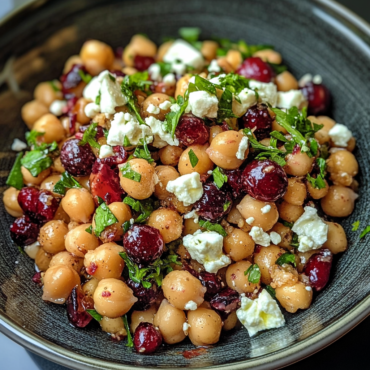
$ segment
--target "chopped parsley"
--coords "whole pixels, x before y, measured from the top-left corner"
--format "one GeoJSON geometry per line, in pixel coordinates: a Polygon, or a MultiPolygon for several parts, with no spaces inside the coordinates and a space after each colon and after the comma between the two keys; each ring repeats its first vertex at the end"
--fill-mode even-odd
{"type": "Polygon", "coordinates": [[[80,70],[82,69],[78,70],[78,73],[84,83],[85,82],[87,84],[91,81],[92,77],[90,74],[86,73],[82,70],[80,70]]]}
{"type": "Polygon", "coordinates": [[[358,221],[360,220],[356,221],[351,225],[353,226],[352,231],[356,231],[358,230],[360,225],[360,221],[358,221]]]}
{"type": "Polygon", "coordinates": [[[291,223],[284,220],[281,221],[283,225],[291,229],[292,229],[292,228],[294,224],[294,222],[291,222],[291,223]]]}
{"type": "Polygon", "coordinates": [[[199,220],[199,225],[203,228],[209,231],[214,231],[225,237],[228,235],[225,230],[220,224],[212,223],[209,221],[199,220]]]}
{"type": "Polygon", "coordinates": [[[291,246],[294,248],[298,248],[299,246],[299,241],[298,236],[297,234],[293,232],[292,239],[290,245],[291,246]]]}
{"type": "Polygon", "coordinates": [[[278,258],[275,263],[279,265],[288,264],[290,263],[296,266],[295,257],[295,255],[287,252],[288,253],[285,253],[278,258]]]}
{"type": "Polygon", "coordinates": [[[325,178],[326,161],[322,158],[317,158],[316,161],[318,166],[320,170],[320,174],[318,174],[316,178],[311,177],[311,175],[307,173],[307,179],[312,186],[313,187],[317,189],[322,189],[326,187],[325,178]]]}
{"type": "Polygon", "coordinates": [[[272,62],[268,62],[268,63],[272,68],[275,72],[277,76],[278,75],[282,73],[288,69],[286,65],[271,63],[272,62]]]}
{"type": "Polygon", "coordinates": [[[37,138],[41,136],[45,135],[45,132],[40,132],[33,130],[29,131],[31,132],[26,132],[25,136],[26,138],[27,143],[29,147],[36,146],[38,146],[37,142],[37,138]]]}
{"type": "Polygon", "coordinates": [[[171,63],[161,62],[156,62],[156,64],[158,64],[160,68],[161,77],[162,76],[164,76],[172,72],[172,67],[171,63]]]}
{"type": "Polygon", "coordinates": [[[250,80],[244,77],[234,73],[230,73],[225,76],[219,78],[219,83],[218,87],[227,89],[236,95],[240,93],[243,89],[248,88],[249,88],[249,82],[250,80]]]}
{"type": "Polygon", "coordinates": [[[12,168],[6,181],[6,184],[15,188],[20,191],[23,187],[23,176],[21,172],[21,168],[22,164],[21,162],[23,154],[22,152],[17,155],[17,156],[12,168]]]}
{"type": "Polygon", "coordinates": [[[131,225],[130,221],[125,221],[122,226],[124,233],[124,234],[128,231],[131,226],[131,225]]]}
{"type": "Polygon", "coordinates": [[[176,128],[178,124],[180,119],[188,105],[188,99],[184,100],[184,99],[180,94],[177,98],[177,102],[176,102],[180,107],[180,109],[176,112],[170,112],[166,114],[165,118],[166,120],[164,124],[164,129],[168,132],[174,137],[176,128]]]}
{"type": "Polygon", "coordinates": [[[261,272],[258,265],[256,264],[252,264],[244,273],[245,276],[248,275],[248,281],[255,284],[259,283],[261,276],[261,272]]]}
{"type": "MultiPolygon", "coordinates": [[[[139,146],[136,147],[134,152],[133,155],[134,157],[144,159],[151,163],[154,161],[148,148],[147,141],[146,143],[146,138],[142,139],[140,139],[140,142],[143,147],[144,148],[140,148],[139,146]]],[[[126,135],[125,138],[126,140],[126,135]]]]}
{"type": "Polygon", "coordinates": [[[101,146],[100,145],[96,140],[97,129],[98,123],[94,122],[96,123],[93,123],[84,131],[82,140],[79,143],[79,145],[84,146],[82,145],[88,144],[92,147],[98,149],[100,149],[101,146]]]}
{"type": "Polygon", "coordinates": [[[197,27],[183,27],[179,29],[179,33],[180,37],[191,44],[198,41],[201,31],[201,29],[197,27]]]}
{"type": "Polygon", "coordinates": [[[96,105],[100,105],[101,97],[101,92],[99,89],[99,92],[95,99],[95,103],[96,105]]]}
{"type": "Polygon", "coordinates": [[[84,230],[90,234],[92,234],[92,225],[89,226],[89,227],[84,230]]]}
{"type": "Polygon", "coordinates": [[[370,231],[370,226],[367,226],[362,232],[360,235],[360,239],[361,239],[367,235],[370,231]]]}
{"type": "Polygon", "coordinates": [[[214,181],[216,185],[219,189],[228,181],[227,175],[224,174],[222,169],[221,169],[218,167],[216,167],[212,172],[214,181]]]}
{"type": "Polygon", "coordinates": [[[131,169],[131,166],[129,162],[128,161],[125,165],[120,168],[120,170],[122,174],[123,177],[127,178],[136,182],[140,182],[141,180],[141,174],[131,169]]]}
{"type": "Polygon", "coordinates": [[[149,198],[144,200],[139,201],[128,196],[124,198],[123,203],[124,203],[130,206],[134,211],[138,213],[138,217],[135,219],[135,223],[142,223],[146,221],[146,220],[150,215],[156,207],[156,202],[149,198]]]}
{"type": "Polygon", "coordinates": [[[276,292],[274,288],[273,288],[269,285],[268,284],[265,288],[267,292],[271,295],[271,297],[275,299],[276,297],[276,292]]]}
{"type": "MultiPolygon", "coordinates": [[[[107,227],[119,221],[117,219],[105,202],[101,202],[95,213],[95,235],[99,237],[106,227],[107,227]]],[[[101,200],[100,198],[99,201],[101,200]]]]}
{"type": "Polygon", "coordinates": [[[123,145],[124,147],[128,147],[132,146],[132,145],[129,140],[127,136],[125,134],[124,139],[123,145]]]}
{"type": "Polygon", "coordinates": [[[90,314],[96,321],[100,322],[103,318],[103,316],[98,313],[95,309],[86,309],[86,312],[90,314]]]}
{"type": "Polygon", "coordinates": [[[195,153],[194,153],[193,149],[190,149],[188,153],[189,158],[192,168],[194,168],[197,164],[199,160],[195,153]]]}
{"type": "Polygon", "coordinates": [[[58,92],[62,90],[55,84],[59,82],[60,81],[54,80],[53,81],[49,81],[49,83],[51,86],[54,92],[58,92]]]}
{"type": "Polygon", "coordinates": [[[133,347],[134,345],[130,330],[128,323],[127,315],[123,315],[122,318],[126,332],[127,332],[127,342],[126,346],[129,347],[133,347]]]}
{"type": "Polygon", "coordinates": [[[78,183],[78,181],[71,176],[66,170],[62,175],[60,180],[54,185],[53,191],[58,194],[63,195],[66,193],[67,189],[75,188],[79,188],[83,187],[78,183]]]}
{"type": "Polygon", "coordinates": [[[229,207],[231,203],[230,201],[227,201],[225,204],[224,202],[223,209],[225,213],[229,207]]]}
{"type": "Polygon", "coordinates": [[[222,123],[225,119],[230,118],[236,118],[238,117],[234,114],[232,109],[233,95],[232,91],[226,88],[223,92],[220,99],[219,104],[217,120],[218,123],[222,123]]]}

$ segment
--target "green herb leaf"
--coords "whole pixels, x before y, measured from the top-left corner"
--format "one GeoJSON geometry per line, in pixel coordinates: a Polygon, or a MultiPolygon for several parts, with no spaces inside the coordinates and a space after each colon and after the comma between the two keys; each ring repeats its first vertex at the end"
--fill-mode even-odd
{"type": "Polygon", "coordinates": [[[122,316],[122,321],[123,319],[125,329],[127,333],[127,342],[126,346],[129,347],[133,347],[134,345],[132,337],[128,323],[127,315],[123,315],[125,316],[122,316]]]}
{"type": "Polygon", "coordinates": [[[29,131],[31,132],[26,132],[26,134],[25,135],[28,146],[32,147],[33,146],[38,146],[37,141],[37,137],[39,137],[45,135],[45,132],[40,132],[33,130],[29,131]]]}
{"type": "Polygon", "coordinates": [[[275,299],[276,297],[276,292],[274,288],[273,288],[269,285],[268,284],[265,288],[267,292],[271,295],[271,297],[275,299]]]}
{"type": "Polygon", "coordinates": [[[97,129],[98,123],[93,123],[84,131],[82,140],[78,144],[82,146],[88,143],[91,147],[98,149],[100,149],[101,146],[100,145],[96,140],[97,129]]]}
{"type": "Polygon", "coordinates": [[[82,70],[80,70],[82,69],[78,70],[78,73],[84,83],[85,82],[87,84],[91,81],[92,77],[90,74],[86,73],[82,70]]]}
{"type": "Polygon", "coordinates": [[[155,203],[151,198],[140,201],[127,196],[127,197],[124,198],[123,202],[128,205],[136,212],[140,213],[136,219],[135,218],[135,223],[141,223],[145,222],[147,218],[148,218],[155,208],[155,203]]]}
{"type": "Polygon", "coordinates": [[[188,42],[191,43],[198,41],[200,33],[201,33],[201,29],[197,27],[183,27],[179,29],[179,34],[181,37],[182,38],[188,42]]]}
{"type": "Polygon", "coordinates": [[[124,177],[134,181],[139,182],[141,181],[141,174],[131,169],[130,163],[128,161],[125,165],[120,168],[123,177],[124,177]]]}
{"type": "Polygon", "coordinates": [[[100,322],[102,320],[103,316],[98,313],[95,309],[86,309],[86,312],[90,314],[96,321],[100,322]]]}
{"type": "Polygon", "coordinates": [[[27,255],[22,247],[18,246],[17,247],[17,248],[21,254],[26,255],[27,255]]]}
{"type": "Polygon", "coordinates": [[[53,160],[47,155],[49,154],[39,150],[35,150],[33,151],[27,152],[27,154],[21,159],[21,163],[25,168],[29,170],[32,175],[32,176],[36,177],[43,171],[47,169],[52,166],[53,162],[53,160]]]}
{"type": "Polygon", "coordinates": [[[96,105],[100,105],[101,97],[101,92],[99,89],[99,92],[95,99],[95,103],[96,105]]]}
{"type": "Polygon", "coordinates": [[[60,180],[54,185],[54,187],[53,191],[58,194],[63,195],[66,193],[67,189],[76,188],[82,188],[82,187],[78,182],[78,181],[73,178],[66,170],[62,175],[60,180]]]}
{"type": "Polygon", "coordinates": [[[125,221],[122,226],[124,233],[125,234],[129,229],[131,225],[130,221],[125,221]]]}
{"type": "Polygon", "coordinates": [[[248,281],[254,284],[255,284],[259,283],[261,276],[261,272],[258,265],[256,264],[252,264],[244,273],[245,276],[248,275],[248,281]]]}
{"type": "Polygon", "coordinates": [[[268,63],[273,69],[277,75],[281,74],[282,73],[288,69],[287,66],[281,64],[277,64],[269,62],[268,63]]]}
{"type": "Polygon", "coordinates": [[[283,225],[290,228],[291,230],[294,224],[294,222],[291,222],[291,223],[284,220],[282,222],[283,225]]]}
{"type": "Polygon", "coordinates": [[[277,131],[272,131],[270,135],[278,140],[282,141],[283,142],[288,142],[289,140],[285,138],[285,137],[281,132],[277,131]]]}
{"type": "Polygon", "coordinates": [[[370,231],[370,226],[367,226],[362,232],[360,235],[360,239],[361,239],[367,235],[370,231]]]}
{"type": "Polygon", "coordinates": [[[224,211],[226,212],[229,207],[231,203],[230,201],[226,201],[228,202],[224,203],[223,208],[224,211]]]}
{"type": "Polygon", "coordinates": [[[220,224],[212,223],[209,221],[199,220],[199,225],[203,228],[209,231],[214,231],[225,237],[228,235],[225,230],[220,224]]]}
{"type": "Polygon", "coordinates": [[[189,158],[192,168],[194,168],[197,164],[199,160],[198,158],[192,149],[190,149],[190,151],[188,153],[189,158]]]}
{"type": "MultiPolygon", "coordinates": [[[[140,141],[143,146],[143,148],[139,148],[141,147],[137,146],[133,154],[133,156],[137,158],[141,158],[146,160],[150,163],[152,163],[154,161],[151,156],[151,154],[148,148],[148,147],[145,136],[144,139],[140,139],[140,141]]],[[[126,139],[126,136],[125,137],[126,139]]]]}
{"type": "Polygon", "coordinates": [[[219,78],[219,83],[218,87],[220,88],[224,88],[236,95],[246,88],[249,88],[249,82],[250,80],[244,77],[234,73],[230,73],[225,76],[219,78]]]}
{"type": "Polygon", "coordinates": [[[89,226],[89,227],[84,230],[90,234],[92,234],[93,229],[92,231],[92,225],[89,226]]]}
{"type": "Polygon", "coordinates": [[[19,153],[17,156],[12,168],[6,181],[6,184],[15,188],[18,190],[22,189],[24,184],[23,181],[23,176],[21,172],[22,160],[23,153],[19,153]]]}
{"type": "Polygon", "coordinates": [[[322,189],[326,187],[326,184],[323,178],[319,175],[315,178],[311,177],[311,175],[309,174],[307,174],[306,178],[312,186],[313,187],[317,189],[322,189]]]}
{"type": "Polygon", "coordinates": [[[222,94],[219,103],[217,122],[221,123],[226,120],[224,119],[231,118],[237,118],[237,117],[233,112],[232,107],[233,97],[233,93],[227,88],[226,87],[223,93],[222,94]]]}
{"type": "Polygon", "coordinates": [[[183,97],[179,95],[177,98],[177,103],[180,107],[180,110],[176,112],[171,112],[167,113],[165,117],[166,121],[165,122],[164,127],[167,132],[171,133],[172,137],[174,137],[176,128],[178,124],[180,119],[188,105],[188,101],[185,101],[183,97]]]}
{"type": "Polygon", "coordinates": [[[194,82],[195,83],[190,83],[188,89],[190,88],[190,92],[194,91],[205,91],[213,95],[216,95],[216,85],[204,78],[198,75],[195,75],[194,82]],[[195,86],[195,90],[194,89],[195,86]]]}
{"type": "Polygon", "coordinates": [[[357,231],[360,225],[360,221],[358,221],[360,220],[356,221],[351,225],[353,226],[352,231],[357,231]]]}
{"type": "Polygon", "coordinates": [[[295,257],[295,255],[290,253],[285,253],[279,257],[276,261],[275,263],[279,265],[282,265],[286,263],[288,264],[289,263],[294,264],[292,265],[296,266],[295,257]]]}
{"type": "Polygon", "coordinates": [[[99,237],[106,227],[112,225],[118,221],[114,214],[113,214],[109,208],[106,203],[102,202],[96,210],[95,215],[95,235],[99,237]]]}
{"type": "Polygon", "coordinates": [[[171,63],[161,62],[156,62],[156,64],[158,64],[160,68],[161,77],[162,76],[164,76],[172,72],[172,67],[171,63]]]}
{"type": "Polygon", "coordinates": [[[51,86],[54,92],[58,92],[61,91],[59,87],[58,88],[57,83],[60,81],[54,80],[53,81],[49,81],[49,83],[51,86]]]}
{"type": "Polygon", "coordinates": [[[294,248],[298,248],[299,246],[299,241],[298,236],[297,234],[293,232],[292,239],[290,243],[290,247],[291,246],[294,248]]]}
{"type": "Polygon", "coordinates": [[[113,75],[109,74],[108,75],[109,79],[113,82],[116,82],[116,79],[113,75]]]}
{"type": "Polygon", "coordinates": [[[224,184],[225,183],[228,181],[227,175],[224,174],[222,169],[221,169],[218,167],[216,167],[212,172],[214,181],[216,185],[220,190],[224,184]]]}
{"type": "Polygon", "coordinates": [[[124,141],[123,145],[124,147],[128,147],[132,146],[132,145],[129,140],[127,136],[125,135],[124,137],[124,141]]]}

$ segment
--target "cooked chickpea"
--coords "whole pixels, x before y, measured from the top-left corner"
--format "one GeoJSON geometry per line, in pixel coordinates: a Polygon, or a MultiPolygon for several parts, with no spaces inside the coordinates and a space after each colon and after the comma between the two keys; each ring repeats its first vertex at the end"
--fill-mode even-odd
{"type": "Polygon", "coordinates": [[[65,250],[65,237],[68,232],[68,227],[63,221],[53,220],[46,223],[46,224],[41,227],[39,236],[38,241],[39,239],[40,244],[45,251],[52,254],[55,254],[64,250],[65,250]]]}
{"type": "Polygon", "coordinates": [[[293,313],[297,312],[298,309],[307,309],[311,304],[312,300],[313,292],[311,287],[306,287],[306,285],[301,282],[297,282],[296,284],[291,286],[287,285],[282,286],[276,288],[276,298],[279,302],[288,312],[293,313]]]}
{"type": "MultiPolygon", "coordinates": [[[[230,170],[235,169],[240,167],[244,160],[238,159],[236,156],[237,152],[238,152],[240,143],[244,135],[240,132],[230,130],[222,132],[215,137],[212,141],[210,146],[207,150],[209,157],[216,165],[224,169],[230,170]]],[[[248,156],[249,149],[247,149],[244,155],[244,159],[248,156]]]]}
{"type": "Polygon", "coordinates": [[[130,330],[133,334],[134,333],[138,325],[143,322],[147,322],[153,324],[155,315],[156,315],[157,309],[156,311],[156,306],[153,304],[151,307],[144,311],[133,311],[131,315],[131,319],[130,330]]]}
{"type": "Polygon", "coordinates": [[[217,61],[218,65],[223,69],[226,74],[233,72],[234,72],[234,69],[226,59],[226,57],[221,57],[217,59],[217,61]]]}
{"type": "Polygon", "coordinates": [[[188,88],[189,84],[189,81],[192,76],[190,74],[186,74],[177,81],[175,93],[175,98],[176,100],[178,96],[184,96],[185,92],[188,88]]]}
{"type": "Polygon", "coordinates": [[[77,122],[81,124],[81,125],[85,125],[89,123],[91,120],[91,118],[87,117],[85,113],[85,109],[86,105],[90,103],[90,101],[84,98],[79,98],[81,99],[78,99],[72,111],[72,113],[76,114],[76,116],[77,122]]]}
{"type": "Polygon", "coordinates": [[[309,116],[308,119],[312,122],[320,125],[324,125],[322,129],[315,133],[315,138],[321,145],[329,142],[330,140],[329,132],[331,128],[335,125],[336,122],[332,119],[326,116],[319,116],[317,117],[313,116],[309,116]]]}
{"type": "Polygon", "coordinates": [[[100,314],[107,317],[112,318],[120,317],[126,314],[137,300],[134,296],[132,291],[123,281],[116,279],[112,278],[108,278],[100,281],[96,289],[95,290],[93,298],[96,311],[100,314]]]}
{"type": "Polygon", "coordinates": [[[200,227],[199,222],[196,223],[193,218],[189,218],[191,219],[185,219],[184,222],[184,226],[182,234],[184,236],[196,233],[194,232],[200,229],[200,227]]]}
{"type": "Polygon", "coordinates": [[[53,101],[63,99],[63,95],[61,91],[61,85],[59,81],[53,81],[53,85],[54,84],[60,89],[59,91],[55,91],[55,90],[50,82],[45,82],[39,83],[36,87],[34,91],[34,98],[45,106],[48,107],[52,104],[53,101]]]}
{"type": "Polygon", "coordinates": [[[228,254],[233,261],[240,261],[252,255],[254,250],[255,244],[253,240],[250,235],[241,230],[237,228],[233,228],[224,239],[223,243],[224,247],[224,251],[228,254]]]}
{"type": "Polygon", "coordinates": [[[285,253],[284,249],[278,247],[278,246],[271,245],[268,247],[260,247],[258,252],[254,253],[254,263],[256,263],[260,269],[261,273],[261,282],[267,285],[271,284],[271,276],[269,270],[270,267],[274,265],[276,261],[281,255],[285,253]]]}
{"type": "Polygon", "coordinates": [[[173,41],[171,40],[169,40],[160,45],[160,46],[158,49],[158,54],[157,52],[156,60],[160,62],[164,60],[163,59],[165,55],[173,43],[173,41]]]}
{"type": "Polygon", "coordinates": [[[45,271],[49,268],[50,262],[53,256],[45,251],[43,248],[39,248],[35,258],[35,263],[39,270],[41,271],[45,271]]]}
{"type": "MultiPolygon", "coordinates": [[[[288,134],[288,131],[280,125],[279,125],[275,119],[274,119],[272,123],[272,130],[275,131],[279,131],[283,133],[284,135],[288,134]]],[[[285,148],[283,147],[279,149],[283,150],[285,148]]]]}
{"type": "Polygon", "coordinates": [[[310,158],[307,154],[302,152],[299,149],[296,153],[288,154],[286,158],[286,165],[283,167],[287,174],[294,176],[305,176],[311,172],[314,160],[314,157],[310,158]]]}
{"type": "Polygon", "coordinates": [[[92,298],[93,298],[93,295],[98,285],[99,281],[99,280],[93,278],[89,280],[82,286],[83,293],[84,291],[85,296],[92,298]]]}
{"type": "Polygon", "coordinates": [[[90,234],[90,233],[86,231],[92,224],[83,224],[74,228],[67,233],[65,240],[65,247],[68,252],[77,257],[83,258],[89,250],[95,250],[99,246],[99,242],[98,238],[93,234],[95,233],[90,234]]]}
{"type": "Polygon", "coordinates": [[[279,214],[275,203],[271,202],[265,202],[254,199],[250,195],[246,195],[236,207],[245,220],[251,217],[255,218],[251,226],[255,226],[260,227],[265,231],[270,230],[277,221],[279,217],[279,214]],[[271,208],[269,212],[265,213],[262,212],[262,208],[267,207],[265,206],[270,206],[271,208]]]}
{"type": "Polygon", "coordinates": [[[83,64],[83,62],[80,56],[78,55],[71,55],[66,61],[64,65],[63,72],[65,74],[70,71],[74,64],[83,64]]]}
{"type": "Polygon", "coordinates": [[[114,278],[115,280],[120,278],[125,265],[124,260],[120,257],[119,253],[124,252],[124,248],[112,242],[103,244],[94,250],[89,250],[85,256],[84,265],[88,273],[98,280],[114,278]]]}
{"type": "Polygon", "coordinates": [[[66,251],[62,251],[53,256],[50,262],[49,266],[50,268],[57,265],[65,265],[71,267],[79,274],[83,266],[83,259],[74,256],[68,252],[66,251]]]}
{"type": "Polygon", "coordinates": [[[52,114],[49,113],[44,115],[36,121],[33,127],[33,130],[44,133],[44,135],[40,137],[40,140],[46,143],[52,143],[53,141],[60,142],[64,137],[64,130],[63,126],[58,118],[52,114]]]}
{"type": "Polygon", "coordinates": [[[292,241],[292,235],[293,235],[292,231],[289,227],[285,226],[281,223],[277,222],[271,230],[279,234],[281,238],[281,242],[277,245],[283,248],[288,249],[292,249],[291,245],[290,245],[292,241]]]}
{"type": "Polygon", "coordinates": [[[249,275],[245,275],[245,273],[252,264],[248,261],[243,260],[230,265],[227,269],[226,274],[226,279],[227,285],[231,288],[235,290],[239,293],[252,293],[256,289],[258,290],[260,286],[260,283],[253,283],[249,282],[249,275]]]}
{"type": "Polygon", "coordinates": [[[52,165],[52,170],[56,172],[63,173],[65,172],[65,168],[63,166],[61,162],[60,157],[56,157],[58,158],[54,159],[53,166],[52,165]]]}
{"type": "Polygon", "coordinates": [[[318,253],[318,250],[309,250],[311,251],[303,252],[298,252],[296,255],[296,267],[298,272],[301,273],[303,272],[307,263],[311,257],[312,256],[317,253],[318,253]]]}
{"type": "Polygon", "coordinates": [[[264,61],[275,64],[281,64],[282,62],[282,58],[281,54],[271,49],[263,49],[265,50],[260,50],[254,53],[253,55],[254,57],[258,57],[262,59],[264,61]]]}
{"type": "Polygon", "coordinates": [[[325,222],[329,227],[327,237],[327,241],[324,243],[323,248],[327,248],[334,254],[336,254],[344,252],[348,248],[348,244],[346,234],[343,228],[340,224],[332,222],[325,222]]]}
{"type": "Polygon", "coordinates": [[[356,139],[353,137],[351,137],[348,142],[347,145],[347,147],[345,149],[350,152],[353,152],[354,148],[355,150],[356,144],[356,139]]]}
{"type": "Polygon", "coordinates": [[[329,190],[329,186],[326,180],[324,180],[325,184],[325,187],[321,189],[320,189],[313,187],[309,181],[306,182],[306,184],[308,192],[313,199],[320,199],[326,196],[329,190]]]}
{"type": "Polygon", "coordinates": [[[99,323],[103,331],[108,333],[112,335],[113,338],[118,338],[127,336],[127,332],[125,328],[124,323],[121,317],[114,318],[110,318],[104,315],[102,319],[99,323]]]}
{"type": "Polygon", "coordinates": [[[238,322],[238,317],[237,319],[236,311],[232,311],[227,317],[224,321],[223,325],[222,330],[227,331],[229,331],[235,328],[238,322]]]}
{"type": "Polygon", "coordinates": [[[284,71],[276,76],[276,80],[275,82],[277,86],[278,91],[281,91],[286,92],[292,90],[296,90],[299,88],[297,79],[288,71],[284,71]]]}
{"type": "Polygon", "coordinates": [[[183,223],[182,217],[174,210],[166,208],[161,208],[152,212],[147,222],[148,225],[158,229],[163,239],[165,244],[166,244],[177,239],[181,236],[183,223]]]}
{"type": "Polygon", "coordinates": [[[50,176],[49,176],[43,180],[40,186],[40,189],[44,189],[52,192],[54,191],[54,187],[57,182],[61,179],[61,175],[57,174],[55,174],[50,176]]]}
{"type": "Polygon", "coordinates": [[[359,167],[356,159],[354,155],[350,152],[346,150],[338,150],[330,155],[326,162],[328,171],[331,175],[331,180],[337,185],[350,186],[353,180],[353,177],[357,175],[359,167]]]}
{"type": "Polygon", "coordinates": [[[95,210],[95,204],[93,199],[89,191],[85,189],[81,188],[82,189],[69,189],[64,197],[61,202],[62,206],[64,210],[72,220],[81,223],[86,223],[90,221],[93,214],[95,210]]]}
{"type": "Polygon", "coordinates": [[[328,215],[334,217],[347,217],[353,212],[355,200],[359,197],[352,189],[345,187],[337,185],[329,186],[329,191],[325,197],[321,199],[321,206],[324,212],[328,215]]]}
{"type": "Polygon", "coordinates": [[[114,52],[110,46],[100,41],[96,40],[89,40],[84,43],[80,52],[80,56],[84,65],[90,74],[95,76],[105,70],[110,70],[114,61],[114,52]]]}
{"type": "Polygon", "coordinates": [[[168,145],[161,149],[160,148],[159,155],[160,159],[163,165],[176,166],[177,166],[181,155],[183,151],[184,150],[180,147],[168,145]]]}
{"type": "Polygon", "coordinates": [[[40,185],[44,179],[48,177],[50,173],[50,168],[46,169],[41,172],[35,177],[33,176],[29,170],[22,166],[21,168],[21,172],[23,177],[23,181],[25,185],[30,186],[36,185],[40,185]]]}
{"type": "Polygon", "coordinates": [[[43,278],[43,293],[42,300],[49,301],[58,304],[64,304],[66,300],[71,293],[72,289],[80,284],[80,278],[76,271],[72,267],[65,265],[57,265],[49,268],[46,272],[43,278]]]}
{"type": "Polygon", "coordinates": [[[232,67],[235,70],[240,66],[243,61],[242,55],[241,55],[240,51],[231,49],[227,52],[226,56],[226,60],[232,67]]]}
{"type": "Polygon", "coordinates": [[[54,215],[54,220],[59,220],[63,221],[67,224],[71,223],[70,222],[70,219],[66,212],[64,210],[60,203],[54,215]]]}
{"type": "Polygon", "coordinates": [[[222,328],[222,322],[220,317],[214,310],[205,308],[198,308],[197,310],[188,312],[189,338],[194,346],[202,346],[214,344],[218,342],[219,340],[222,328]]]}
{"type": "Polygon", "coordinates": [[[162,286],[164,296],[168,301],[171,304],[175,307],[181,310],[184,310],[186,305],[191,301],[195,302],[197,306],[203,303],[204,299],[204,295],[206,291],[206,288],[202,286],[201,282],[187,271],[172,271],[163,279],[162,286]]]}
{"type": "Polygon", "coordinates": [[[208,62],[210,62],[217,57],[217,55],[218,43],[214,41],[210,40],[204,40],[201,47],[201,52],[203,56],[207,61],[208,62]]]}
{"type": "Polygon", "coordinates": [[[133,36],[131,40],[129,45],[130,45],[134,54],[134,56],[137,55],[144,56],[155,57],[157,53],[157,47],[155,43],[145,36],[138,34],[133,36]]]}
{"type": "Polygon", "coordinates": [[[34,123],[44,115],[48,113],[49,113],[48,107],[41,102],[37,100],[33,100],[23,105],[21,113],[22,117],[23,121],[24,121],[29,129],[32,130],[34,123]]]}
{"type": "Polygon", "coordinates": [[[170,101],[170,97],[168,95],[160,93],[154,93],[146,98],[142,104],[140,113],[141,115],[144,119],[151,116],[159,120],[164,121],[165,119],[165,115],[170,112],[170,108],[165,109],[161,109],[160,106],[163,102],[170,101]],[[149,105],[153,105],[154,107],[159,109],[159,113],[152,113],[148,112],[148,109],[149,105]]]}
{"type": "Polygon", "coordinates": [[[81,176],[83,177],[79,177],[75,178],[79,183],[81,186],[88,190],[90,190],[90,176],[81,176]]]}
{"type": "Polygon", "coordinates": [[[121,186],[126,193],[130,196],[136,199],[140,200],[145,199],[149,197],[153,194],[155,187],[157,178],[155,174],[155,169],[146,160],[142,159],[132,159],[126,163],[128,163],[132,171],[137,172],[141,177],[139,182],[124,177],[121,170],[119,171],[120,181],[121,186]]]}
{"type": "Polygon", "coordinates": [[[278,205],[279,215],[282,220],[289,222],[294,222],[304,213],[304,209],[302,206],[296,205],[291,204],[285,201],[283,201],[278,205]]]}
{"type": "Polygon", "coordinates": [[[37,241],[24,247],[24,250],[27,255],[32,259],[35,260],[36,257],[41,247],[40,248],[40,243],[37,241]]]}
{"type": "Polygon", "coordinates": [[[207,149],[209,145],[207,143],[203,145],[193,145],[188,147],[181,155],[179,160],[178,169],[181,175],[190,174],[188,173],[197,172],[200,174],[206,174],[208,171],[213,169],[214,165],[212,161],[207,153],[208,149],[207,149]],[[198,159],[198,163],[193,167],[190,161],[189,154],[189,150],[192,150],[198,159]]]}
{"type": "Polygon", "coordinates": [[[180,176],[176,169],[174,167],[170,166],[160,166],[162,165],[155,167],[155,171],[158,178],[158,182],[155,186],[155,189],[154,194],[157,198],[162,200],[167,198],[171,196],[172,194],[166,190],[167,183],[176,179],[180,176]]]}
{"type": "Polygon", "coordinates": [[[293,177],[288,179],[288,185],[286,194],[283,197],[284,200],[289,203],[295,205],[299,206],[303,205],[304,202],[307,196],[307,192],[305,184],[298,178],[293,177]]]}
{"type": "Polygon", "coordinates": [[[217,125],[210,127],[209,143],[211,144],[215,137],[219,134],[223,132],[223,130],[221,126],[217,125]]]}
{"type": "Polygon", "coordinates": [[[3,197],[3,202],[7,213],[14,217],[20,217],[23,215],[23,211],[20,206],[18,202],[18,198],[19,190],[13,187],[10,187],[4,192],[3,197]]]}

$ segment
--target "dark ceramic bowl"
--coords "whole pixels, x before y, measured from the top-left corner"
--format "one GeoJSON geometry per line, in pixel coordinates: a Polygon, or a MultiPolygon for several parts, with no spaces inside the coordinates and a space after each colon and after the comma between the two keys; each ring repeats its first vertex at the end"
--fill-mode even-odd
{"type": "Polygon", "coordinates": [[[16,155],[9,149],[14,138],[23,137],[26,129],[20,118],[20,109],[25,102],[32,99],[32,91],[38,82],[52,79],[60,75],[64,63],[68,56],[78,53],[83,42],[90,38],[100,39],[115,47],[126,45],[134,33],[145,33],[160,44],[162,37],[176,35],[179,26],[198,26],[202,28],[202,38],[216,36],[256,43],[272,44],[281,52],[287,65],[298,78],[307,72],[320,74],[334,95],[333,118],[349,126],[357,140],[358,148],[355,153],[360,166],[360,198],[353,214],[341,222],[348,233],[349,251],[338,257],[328,287],[316,297],[310,309],[293,315],[286,314],[287,325],[281,329],[264,332],[251,340],[244,328],[223,335],[220,342],[198,357],[186,359],[182,352],[194,348],[188,340],[178,345],[162,347],[159,352],[146,356],[138,355],[121,343],[115,343],[95,325],[83,330],[74,329],[69,325],[64,307],[44,303],[41,299],[41,289],[30,281],[34,271],[33,261],[20,253],[9,237],[8,229],[12,219],[0,205],[0,317],[1,331],[20,344],[42,356],[74,369],[121,369],[199,367],[208,367],[234,369],[275,369],[299,360],[323,348],[347,332],[367,316],[370,311],[370,258],[368,238],[360,242],[359,233],[351,232],[351,223],[360,219],[362,227],[369,224],[368,208],[370,204],[369,174],[370,110],[370,28],[366,23],[332,1],[260,0],[214,0],[204,1],[188,0],[181,2],[174,0],[138,1],[78,0],[48,1],[36,1],[5,19],[0,25],[0,67],[6,69],[8,84],[0,88],[0,121],[2,132],[0,136],[0,171],[1,191],[6,190],[5,181],[16,155]]]}

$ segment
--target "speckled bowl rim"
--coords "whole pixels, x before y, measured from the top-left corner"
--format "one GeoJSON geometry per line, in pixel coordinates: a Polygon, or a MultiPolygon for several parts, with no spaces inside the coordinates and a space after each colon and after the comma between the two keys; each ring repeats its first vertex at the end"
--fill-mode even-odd
{"type": "MultiPolygon", "coordinates": [[[[364,320],[370,313],[370,296],[368,296],[340,318],[317,333],[293,345],[270,354],[247,360],[228,364],[203,367],[209,369],[224,369],[235,370],[250,369],[261,370],[278,369],[299,361],[323,349],[339,339],[364,320]]],[[[142,370],[155,367],[143,367],[114,363],[84,356],[56,345],[50,342],[20,326],[14,321],[0,312],[0,332],[28,350],[58,364],[80,370],[102,369],[111,370],[142,370]]],[[[342,5],[332,0],[309,0],[318,5],[322,5],[348,22],[370,38],[370,24],[342,5]]],[[[19,15],[41,5],[51,0],[33,0],[10,13],[0,20],[0,27],[19,15]]],[[[165,367],[167,370],[178,369],[165,367]]]]}

